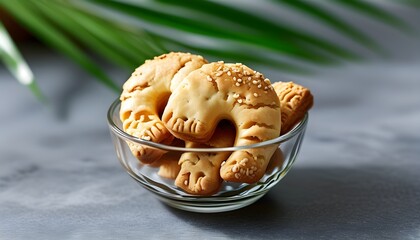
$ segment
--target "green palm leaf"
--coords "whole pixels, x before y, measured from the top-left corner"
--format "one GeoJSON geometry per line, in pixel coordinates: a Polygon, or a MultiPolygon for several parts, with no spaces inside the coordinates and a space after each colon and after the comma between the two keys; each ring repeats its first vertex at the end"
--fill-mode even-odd
{"type": "MultiPolygon", "coordinates": [[[[94,61],[91,54],[94,53],[121,67],[131,71],[145,60],[169,51],[179,50],[192,51],[219,59],[223,59],[238,62],[262,64],[293,73],[306,74],[311,72],[307,65],[333,64],[348,60],[360,60],[361,57],[337,43],[299,28],[294,27],[288,23],[274,20],[256,13],[251,9],[240,8],[212,1],[185,0],[181,1],[161,0],[141,2],[130,2],[110,0],[68,1],[49,0],[32,0],[18,1],[0,0],[0,5],[43,41],[66,55],[107,86],[118,92],[119,88],[94,61]],[[203,38],[209,43],[219,42],[219,45],[207,45],[199,41],[194,44],[184,40],[191,36],[203,38]],[[161,27],[172,30],[179,34],[188,34],[184,39],[161,31],[161,27]]],[[[303,15],[308,16],[358,44],[379,54],[383,54],[383,50],[369,37],[336,14],[310,1],[296,0],[272,0],[267,2],[279,8],[288,7],[303,15]]],[[[397,17],[378,6],[362,0],[334,0],[327,3],[361,14],[395,28],[405,30],[409,29],[408,25],[397,17]]],[[[20,56],[7,54],[0,45],[1,59],[11,71],[24,61],[20,56]]],[[[418,6],[417,0],[401,0],[402,4],[418,6]]],[[[34,92],[38,91],[34,79],[29,85],[34,92]]],[[[0,27],[0,33],[6,35],[5,30],[0,27]]]]}
{"type": "Polygon", "coordinates": [[[301,59],[319,63],[332,63],[333,60],[327,56],[320,53],[310,52],[297,46],[294,42],[289,41],[285,41],[281,39],[274,40],[262,37],[256,34],[251,34],[222,28],[197,19],[191,20],[185,17],[178,16],[158,11],[141,6],[128,3],[104,0],[91,0],[94,2],[121,12],[152,23],[169,27],[179,30],[201,35],[228,40],[237,40],[247,44],[254,45],[278,52],[279,53],[286,54],[301,59]]]}
{"type": "Polygon", "coordinates": [[[298,11],[315,18],[339,32],[365,46],[378,52],[382,52],[384,51],[378,47],[370,38],[340,18],[339,16],[320,7],[315,4],[308,1],[294,0],[276,0],[276,2],[289,6],[298,11]]]}
{"type": "Polygon", "coordinates": [[[6,0],[1,2],[2,5],[30,29],[35,32],[47,43],[58,49],[70,57],[87,71],[94,75],[105,85],[117,91],[119,88],[85,53],[76,45],[72,42],[52,24],[39,16],[32,6],[28,7],[32,2],[28,1],[24,4],[20,1],[8,1],[6,0]],[[32,12],[28,10],[32,8],[32,12]]]}
{"type": "Polygon", "coordinates": [[[38,99],[45,101],[45,98],[41,92],[36,82],[32,72],[23,58],[17,49],[9,35],[1,22],[0,23],[0,59],[4,62],[6,66],[9,70],[20,83],[29,87],[29,88],[38,99]]]}
{"type": "MultiPolygon", "coordinates": [[[[261,17],[251,12],[248,12],[228,6],[213,2],[189,0],[179,1],[163,0],[157,1],[169,5],[181,7],[204,14],[210,14],[224,20],[249,29],[248,32],[255,32],[261,37],[270,38],[274,41],[278,41],[281,40],[295,43],[300,48],[310,51],[317,49],[321,50],[338,57],[347,58],[357,58],[354,54],[343,48],[326,40],[294,29],[284,23],[271,21],[261,17]]],[[[232,31],[229,28],[228,31],[232,31]]]]}

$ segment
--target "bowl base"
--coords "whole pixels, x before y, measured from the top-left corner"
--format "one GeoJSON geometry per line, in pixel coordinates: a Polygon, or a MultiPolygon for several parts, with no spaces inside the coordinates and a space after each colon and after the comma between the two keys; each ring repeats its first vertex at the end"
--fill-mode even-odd
{"type": "Polygon", "coordinates": [[[159,200],[171,207],[182,210],[187,211],[199,213],[217,213],[231,211],[235,210],[251,205],[265,195],[265,193],[250,197],[236,201],[224,202],[189,202],[179,201],[172,199],[165,198],[160,196],[157,196],[159,200]]]}

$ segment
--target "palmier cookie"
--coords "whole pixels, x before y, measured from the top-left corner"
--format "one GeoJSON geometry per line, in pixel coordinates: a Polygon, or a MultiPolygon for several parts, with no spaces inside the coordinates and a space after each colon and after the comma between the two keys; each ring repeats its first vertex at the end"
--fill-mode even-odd
{"type": "Polygon", "coordinates": [[[295,83],[291,82],[276,82],[272,84],[280,101],[281,109],[281,134],[287,133],[289,131],[303,118],[306,113],[313,105],[313,96],[309,89],[295,83]]]}
{"type": "MultiPolygon", "coordinates": [[[[236,129],[235,146],[249,145],[278,137],[280,133],[280,102],[269,80],[259,73],[242,64],[226,64],[222,62],[217,62],[204,65],[199,69],[192,72],[179,84],[170,97],[163,114],[162,119],[169,131],[176,137],[195,142],[207,142],[213,134],[219,121],[226,119],[232,122],[236,129]]],[[[257,182],[264,174],[271,156],[277,146],[269,146],[269,147],[239,150],[232,153],[221,168],[220,173],[221,177],[227,181],[251,183],[257,182]]]]}
{"type": "MultiPolygon", "coordinates": [[[[170,53],[156,57],[152,60],[146,60],[146,62],[135,70],[123,86],[123,91],[120,97],[121,103],[120,118],[123,123],[123,130],[133,136],[159,143],[169,144],[172,141],[173,137],[161,121],[160,116],[173,89],[180,81],[192,71],[199,68],[207,62],[203,57],[186,53],[170,53]]],[[[128,143],[133,154],[143,163],[150,163],[157,159],[159,159],[164,152],[153,148],[130,142],[128,143]]]]}
{"type": "MultiPolygon", "coordinates": [[[[187,152],[182,154],[178,164],[182,167],[175,181],[176,186],[180,187],[186,192],[197,195],[210,195],[215,193],[219,190],[223,180],[220,176],[220,169],[222,162],[229,158],[230,152],[187,152]]],[[[212,148],[229,147],[233,145],[235,138],[235,128],[230,124],[223,122],[216,129],[211,139],[206,144],[186,141],[186,148],[212,148]]]]}

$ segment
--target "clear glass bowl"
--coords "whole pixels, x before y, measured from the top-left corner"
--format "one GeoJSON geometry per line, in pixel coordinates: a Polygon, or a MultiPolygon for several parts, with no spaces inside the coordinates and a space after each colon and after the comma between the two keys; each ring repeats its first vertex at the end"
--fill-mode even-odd
{"type": "Polygon", "coordinates": [[[206,213],[230,211],[244,207],[253,203],[259,199],[281,180],[285,176],[292,166],[300,149],[308,120],[308,114],[289,132],[277,138],[256,144],[246,146],[219,148],[191,148],[177,147],[156,143],[138,138],[128,134],[122,130],[122,123],[119,117],[120,101],[117,99],[110,107],[107,115],[109,127],[118,159],[128,174],[143,187],[151,192],[159,199],[170,206],[180,209],[189,211],[206,213]],[[216,194],[209,196],[200,196],[189,194],[176,186],[173,179],[164,178],[158,175],[158,168],[142,163],[132,154],[128,145],[129,142],[138,144],[168,152],[174,151],[181,152],[206,152],[210,153],[225,152],[232,152],[236,150],[275,146],[276,150],[272,157],[268,168],[265,174],[258,182],[254,184],[223,182],[221,188],[216,194]]]}

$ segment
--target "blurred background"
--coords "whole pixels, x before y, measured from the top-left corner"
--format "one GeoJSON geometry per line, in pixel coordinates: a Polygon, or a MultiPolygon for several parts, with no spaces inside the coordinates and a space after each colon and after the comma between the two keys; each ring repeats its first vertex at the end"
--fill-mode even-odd
{"type": "MultiPolygon", "coordinates": [[[[274,81],[306,78],[326,69],[335,69],[351,64],[376,62],[409,61],[418,56],[418,1],[366,1],[360,0],[340,1],[304,1],[278,0],[258,2],[248,1],[184,1],[178,2],[162,0],[156,1],[106,1],[102,0],[82,1],[0,1],[2,43],[0,50],[4,66],[8,68],[17,80],[26,85],[39,97],[49,94],[47,90],[39,91],[36,82],[43,88],[43,79],[30,74],[24,62],[24,58],[30,58],[26,52],[29,48],[37,49],[41,47],[66,58],[104,85],[118,93],[122,84],[130,73],[145,60],[169,51],[185,51],[201,54],[212,61],[222,59],[228,62],[241,62],[273,75],[274,81]],[[109,68],[121,70],[122,74],[117,76],[110,76],[109,68]],[[18,48],[24,53],[22,58],[18,48]],[[12,41],[7,40],[9,34],[12,41]]],[[[29,62],[29,67],[34,63],[29,62]]]]}
{"type": "Polygon", "coordinates": [[[168,232],[155,226],[173,226],[170,231],[180,237],[215,236],[230,238],[240,231],[247,237],[286,238],[312,238],[321,237],[371,239],[415,239],[420,237],[420,218],[416,211],[420,197],[420,183],[417,176],[420,169],[420,43],[420,1],[352,0],[181,1],[110,1],[104,0],[74,1],[38,0],[16,1],[0,0],[0,217],[0,238],[9,239],[28,236],[41,238],[55,233],[65,237],[73,236],[134,237],[141,228],[147,226],[149,235],[164,237],[168,232]],[[236,212],[230,218],[223,215],[211,215],[192,223],[188,214],[169,210],[132,183],[118,164],[107,128],[106,115],[109,106],[119,95],[121,87],[133,71],[147,59],[171,51],[186,51],[202,55],[211,61],[241,62],[262,73],[272,81],[294,81],[311,89],[315,99],[302,149],[294,168],[282,182],[264,198],[244,212],[236,212]],[[266,231],[257,233],[245,227],[249,222],[261,227],[266,231]],[[229,222],[232,218],[244,224],[235,226],[229,222]],[[147,223],[136,212],[151,217],[147,223]],[[254,217],[256,211],[264,213],[265,218],[254,217]],[[39,226],[46,228],[44,233],[36,232],[39,226]],[[108,227],[114,229],[112,233],[104,231],[108,227]]]}

